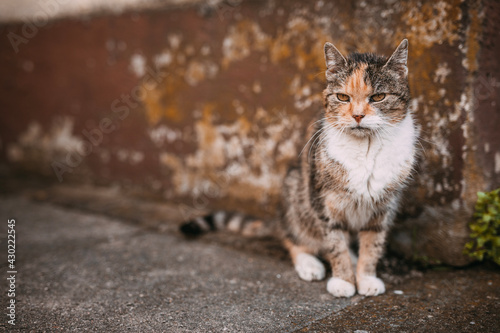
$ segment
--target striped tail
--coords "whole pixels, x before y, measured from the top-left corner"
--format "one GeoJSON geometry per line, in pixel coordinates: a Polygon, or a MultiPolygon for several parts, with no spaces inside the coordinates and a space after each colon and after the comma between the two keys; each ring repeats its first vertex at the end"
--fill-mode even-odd
{"type": "Polygon", "coordinates": [[[222,230],[227,230],[231,232],[238,233],[246,237],[260,237],[271,236],[273,232],[272,228],[262,220],[258,219],[238,213],[234,213],[222,211],[218,211],[216,212],[202,217],[198,217],[186,222],[180,226],[180,231],[187,236],[198,236],[208,232],[222,230]]]}

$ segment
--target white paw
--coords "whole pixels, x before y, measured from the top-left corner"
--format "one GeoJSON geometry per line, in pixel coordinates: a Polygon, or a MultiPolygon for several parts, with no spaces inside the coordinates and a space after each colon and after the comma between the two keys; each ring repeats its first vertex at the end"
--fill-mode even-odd
{"type": "Polygon", "coordinates": [[[358,293],[361,295],[370,296],[374,296],[385,293],[385,286],[382,280],[374,276],[358,276],[357,281],[358,293]]]}
{"type": "Polygon", "coordinates": [[[356,291],[356,289],[354,285],[346,281],[339,278],[331,277],[333,278],[330,278],[327,284],[327,291],[336,297],[350,297],[354,295],[356,291]]]}
{"type": "Polygon", "coordinates": [[[296,258],[295,263],[295,268],[300,278],[306,281],[321,280],[325,277],[325,268],[319,259],[312,255],[305,253],[299,253],[296,258]]]}

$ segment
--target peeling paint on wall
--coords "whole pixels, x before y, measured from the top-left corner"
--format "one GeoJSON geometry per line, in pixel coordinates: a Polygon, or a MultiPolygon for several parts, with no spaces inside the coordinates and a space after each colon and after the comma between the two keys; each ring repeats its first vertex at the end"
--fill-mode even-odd
{"type": "Polygon", "coordinates": [[[239,117],[234,123],[215,124],[211,116],[213,112],[213,106],[207,106],[203,112],[203,118],[195,122],[197,148],[194,153],[183,157],[167,152],[161,154],[160,163],[168,168],[172,175],[174,186],[170,196],[181,195],[200,196],[209,188],[218,188],[221,196],[233,196],[266,204],[271,197],[279,196],[279,189],[290,159],[297,155],[296,147],[300,139],[300,134],[292,119],[284,120],[280,118],[268,119],[267,111],[261,108],[255,113],[255,118],[250,120],[243,116],[239,117]],[[261,128],[252,125],[263,120],[268,122],[267,127],[261,128]]]}
{"type": "Polygon", "coordinates": [[[460,50],[466,55],[463,59],[462,64],[467,73],[466,86],[460,97],[459,107],[464,115],[465,119],[461,126],[463,138],[465,142],[462,148],[462,158],[465,163],[462,176],[462,188],[461,197],[464,201],[468,201],[469,205],[474,204],[477,192],[484,191],[486,185],[483,173],[475,158],[475,151],[477,148],[476,140],[477,136],[473,129],[475,120],[476,104],[473,88],[475,71],[477,70],[477,60],[479,49],[480,24],[481,18],[477,8],[477,4],[472,4],[468,14],[471,22],[467,28],[465,41],[460,46],[460,50]]]}
{"type": "Polygon", "coordinates": [[[13,162],[21,162],[26,158],[30,159],[29,155],[35,151],[42,156],[46,156],[50,159],[57,152],[77,151],[81,149],[82,145],[82,139],[73,134],[74,120],[68,117],[64,117],[55,121],[49,130],[45,132],[40,124],[35,122],[30,123],[24,132],[21,133],[16,143],[10,143],[7,148],[8,158],[13,162]]]}
{"type": "Polygon", "coordinates": [[[8,144],[6,148],[6,154],[8,161],[14,164],[24,166],[30,170],[36,170],[45,175],[49,175],[53,172],[50,163],[62,156],[66,156],[70,159],[70,163],[78,163],[81,152],[85,150],[84,141],[73,133],[74,125],[74,119],[67,117],[61,117],[54,120],[50,128],[46,131],[38,122],[31,122],[23,132],[19,136],[17,140],[8,144]]]}
{"type": "MultiPolygon", "coordinates": [[[[418,45],[423,47],[428,48],[436,44],[440,44],[444,43],[453,44],[459,40],[459,35],[458,22],[461,18],[460,1],[437,1],[439,2],[411,3],[406,3],[408,10],[403,17],[403,22],[407,22],[407,26],[411,27],[408,37],[418,45]]],[[[419,52],[421,56],[424,52],[419,52]]]]}
{"type": "Polygon", "coordinates": [[[172,129],[164,125],[160,125],[160,126],[152,128],[148,130],[149,137],[159,149],[166,144],[170,144],[177,140],[182,139],[182,134],[179,129],[172,129]]]}
{"type": "Polygon", "coordinates": [[[135,54],[131,57],[130,64],[130,70],[139,78],[143,77],[146,73],[146,61],[144,57],[140,54],[135,54]]]}
{"type": "Polygon", "coordinates": [[[219,70],[218,65],[214,63],[209,61],[201,62],[195,61],[191,61],[188,65],[186,70],[185,77],[186,82],[191,86],[196,86],[200,82],[206,79],[211,79],[215,78],[219,70]]]}
{"type": "Polygon", "coordinates": [[[242,60],[250,55],[251,51],[264,51],[269,45],[270,41],[270,37],[263,32],[257,23],[244,20],[235,25],[231,26],[228,30],[228,34],[224,39],[222,45],[223,56],[222,63],[223,68],[227,68],[231,62],[242,60]]]}

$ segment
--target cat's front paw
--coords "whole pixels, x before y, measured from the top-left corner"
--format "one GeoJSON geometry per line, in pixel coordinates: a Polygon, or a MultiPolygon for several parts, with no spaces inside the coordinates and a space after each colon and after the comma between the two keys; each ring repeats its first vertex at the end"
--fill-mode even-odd
{"type": "Polygon", "coordinates": [[[339,278],[331,277],[333,278],[330,278],[327,284],[327,291],[336,297],[350,297],[354,295],[356,291],[356,290],[355,286],[351,283],[346,281],[339,278]]]}
{"type": "Polygon", "coordinates": [[[359,294],[367,296],[374,296],[385,293],[385,286],[383,281],[378,278],[374,276],[357,276],[357,289],[359,294]]]}
{"type": "Polygon", "coordinates": [[[295,268],[298,274],[301,279],[306,281],[321,280],[325,277],[326,272],[323,264],[319,259],[312,255],[305,253],[299,253],[296,258],[295,263],[295,268]]]}

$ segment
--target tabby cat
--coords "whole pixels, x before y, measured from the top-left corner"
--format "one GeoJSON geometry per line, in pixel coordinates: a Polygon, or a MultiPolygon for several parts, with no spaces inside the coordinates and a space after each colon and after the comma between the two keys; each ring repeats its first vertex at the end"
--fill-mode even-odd
{"type": "MultiPolygon", "coordinates": [[[[416,146],[418,131],[411,112],[407,64],[408,42],[405,38],[400,44],[390,58],[368,53],[352,53],[346,58],[330,43],[326,43],[324,49],[327,68],[326,72],[327,86],[324,92],[324,109],[320,118],[311,127],[310,137],[296,166],[290,169],[284,181],[283,194],[283,216],[275,227],[290,255],[300,279],[308,281],[324,279],[326,274],[325,266],[317,257],[322,257],[331,265],[332,276],[327,283],[327,291],[338,297],[349,297],[357,293],[369,296],[385,293],[384,282],[376,277],[376,265],[383,252],[386,236],[396,213],[402,190],[410,177],[416,158],[416,146]],[[359,256],[355,271],[349,251],[350,235],[358,236],[359,256]]],[[[255,232],[261,224],[239,214],[220,213],[196,219],[182,226],[181,231],[191,233],[226,227],[248,234],[255,232]]]]}

